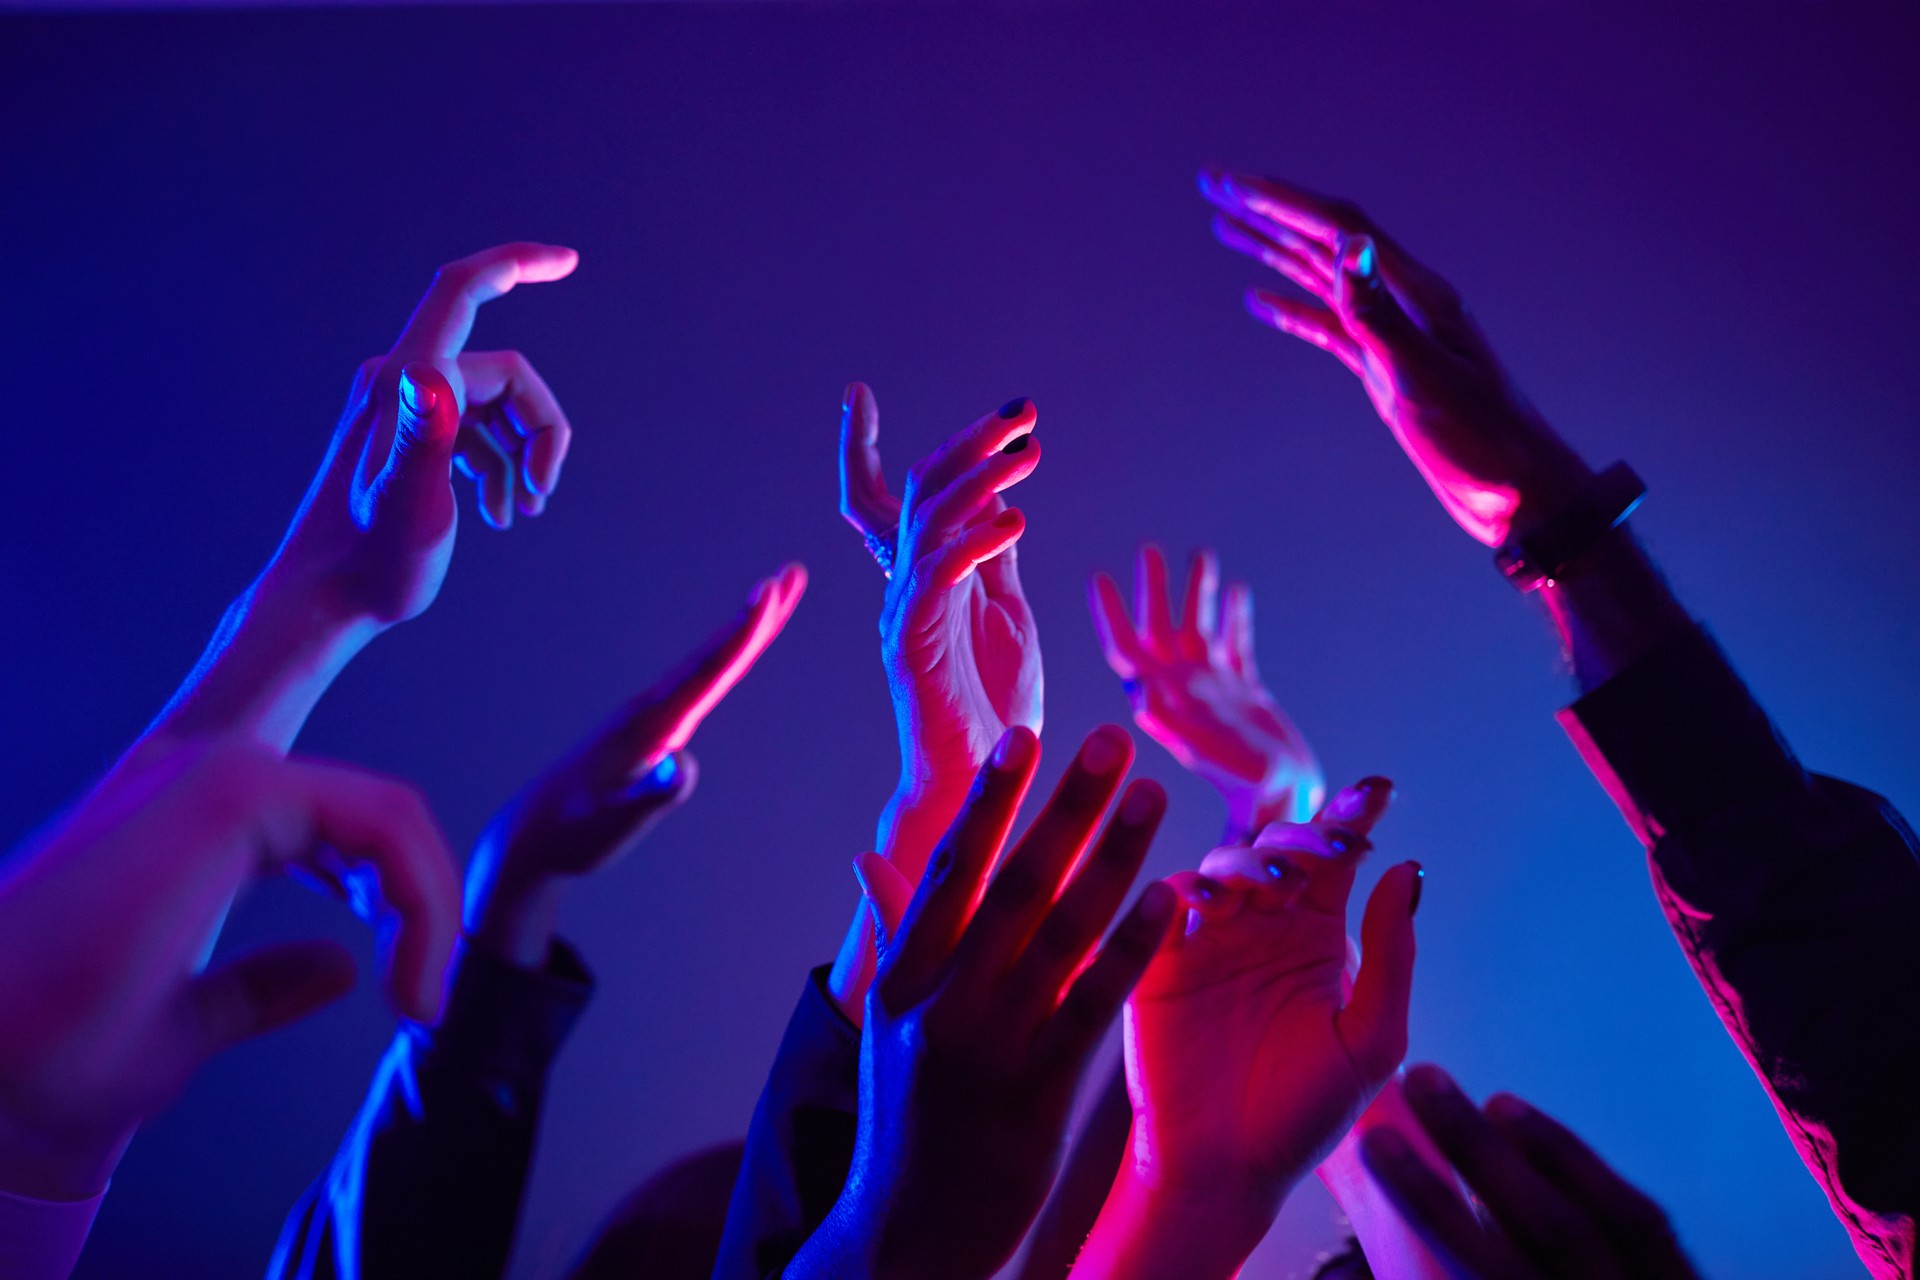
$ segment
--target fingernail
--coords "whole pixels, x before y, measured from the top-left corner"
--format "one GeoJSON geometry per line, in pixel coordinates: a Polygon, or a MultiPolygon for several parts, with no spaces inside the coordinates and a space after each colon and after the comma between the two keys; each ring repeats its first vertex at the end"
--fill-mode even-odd
{"type": "Polygon", "coordinates": [[[1031,442],[1032,432],[1027,432],[1016,437],[1005,445],[1001,451],[1004,454],[1017,454],[1025,451],[1031,442]]]}
{"type": "Polygon", "coordinates": [[[1096,775],[1105,775],[1114,771],[1121,763],[1124,757],[1123,749],[1115,740],[1115,733],[1105,729],[1097,731],[1088,738],[1080,751],[1078,763],[1083,770],[1096,775]]]}
{"type": "Polygon", "coordinates": [[[1019,417],[1024,410],[1028,402],[1026,398],[1022,397],[1010,401],[1001,407],[998,413],[1001,418],[1011,420],[1019,417]]]}
{"type": "Polygon", "coordinates": [[[1143,686],[1139,680],[1134,678],[1122,679],[1121,685],[1123,693],[1128,697],[1132,698],[1140,694],[1143,686]]]}
{"type": "Polygon", "coordinates": [[[1376,249],[1370,237],[1363,235],[1352,238],[1348,243],[1345,256],[1347,260],[1349,270],[1361,279],[1371,281],[1376,268],[1376,249]]]}
{"type": "Polygon", "coordinates": [[[1016,509],[1010,509],[996,517],[992,523],[997,527],[1009,529],[1018,526],[1022,519],[1021,513],[1016,509]]]}
{"type": "Polygon", "coordinates": [[[1221,887],[1218,882],[1204,876],[1198,876],[1192,883],[1193,890],[1198,897],[1205,901],[1211,901],[1217,897],[1221,887]]]}
{"type": "Polygon", "coordinates": [[[1370,797],[1379,792],[1384,791],[1390,792],[1394,786],[1391,780],[1381,776],[1374,775],[1362,779],[1356,786],[1359,791],[1370,797]]]}
{"type": "Polygon", "coordinates": [[[1163,881],[1155,881],[1143,890],[1138,906],[1141,917],[1147,924],[1163,928],[1173,914],[1178,901],[1177,894],[1163,881]]]}
{"type": "Polygon", "coordinates": [[[1416,861],[1412,861],[1407,864],[1414,868],[1415,879],[1411,893],[1409,911],[1410,916],[1417,914],[1422,898],[1424,889],[1425,873],[1422,864],[1416,861]]]}
{"type": "Polygon", "coordinates": [[[855,394],[855,384],[849,383],[843,392],[843,396],[842,409],[843,413],[849,411],[852,407],[855,394]]]}
{"type": "Polygon", "coordinates": [[[1346,832],[1334,831],[1327,836],[1328,846],[1335,855],[1343,856],[1354,847],[1354,839],[1346,832]]]}
{"type": "Polygon", "coordinates": [[[1008,766],[1012,752],[1012,747],[1016,730],[1010,727],[1002,736],[995,748],[992,758],[992,765],[997,768],[1004,768],[1008,766]]]}
{"type": "Polygon", "coordinates": [[[1513,1121],[1524,1121],[1530,1118],[1533,1108],[1521,1099],[1511,1094],[1501,1092],[1487,1101],[1485,1109],[1488,1114],[1497,1118],[1513,1121]]]}
{"type": "Polygon", "coordinates": [[[860,859],[856,858],[852,864],[852,872],[858,884],[864,899],[870,904],[875,904],[874,894],[866,876],[861,866],[860,859]]]}
{"type": "Polygon", "coordinates": [[[670,789],[678,779],[679,773],[678,763],[672,754],[667,754],[642,779],[643,785],[649,789],[664,791],[670,789]]]}
{"type": "Polygon", "coordinates": [[[1151,820],[1162,809],[1162,798],[1157,787],[1147,783],[1137,783],[1128,789],[1117,816],[1120,822],[1129,826],[1139,826],[1151,820]]]}
{"type": "Polygon", "coordinates": [[[437,406],[437,394],[432,389],[420,386],[411,375],[403,372],[400,383],[400,395],[406,408],[417,415],[431,414],[437,406]]]}
{"type": "Polygon", "coordinates": [[[1459,1092],[1450,1077],[1439,1067],[1429,1064],[1421,1064],[1407,1072],[1403,1087],[1408,1095],[1428,1099],[1436,1099],[1459,1092]]]}
{"type": "Polygon", "coordinates": [[[1277,881],[1283,881],[1291,869],[1291,864],[1284,859],[1274,858],[1265,861],[1263,865],[1269,877],[1277,881]]]}

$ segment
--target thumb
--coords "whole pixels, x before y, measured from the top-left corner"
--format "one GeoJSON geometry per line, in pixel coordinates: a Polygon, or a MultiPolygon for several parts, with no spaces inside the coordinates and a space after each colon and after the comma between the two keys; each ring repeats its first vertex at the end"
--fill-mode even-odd
{"type": "Polygon", "coordinates": [[[1338,271],[1335,294],[1336,309],[1348,332],[1382,360],[1404,362],[1424,354],[1431,341],[1407,313],[1381,276],[1379,250],[1370,236],[1358,235],[1342,239],[1338,249],[1338,271]]]}
{"type": "Polygon", "coordinates": [[[1339,1017],[1339,1034],[1355,1062],[1376,1086],[1389,1077],[1407,1053],[1407,1027],[1416,947],[1412,920],[1424,882],[1424,870],[1418,862],[1406,862],[1389,869],[1374,887],[1363,917],[1361,935],[1363,958],[1353,982],[1351,999],[1339,1017]]]}
{"type": "Polygon", "coordinates": [[[891,862],[878,853],[868,852],[858,855],[853,862],[853,871],[869,909],[873,912],[876,924],[876,950],[883,953],[895,938],[914,895],[914,888],[891,862]]]}
{"type": "Polygon", "coordinates": [[[319,939],[273,945],[249,953],[192,980],[186,993],[201,1056],[209,1058],[242,1042],[303,1019],[351,991],[356,981],[356,966],[348,950],[336,943],[319,939]]]}
{"type": "Polygon", "coordinates": [[[447,485],[459,423],[459,406],[454,392],[445,374],[428,362],[413,362],[404,367],[399,384],[396,427],[383,481],[407,485],[447,485]]]}

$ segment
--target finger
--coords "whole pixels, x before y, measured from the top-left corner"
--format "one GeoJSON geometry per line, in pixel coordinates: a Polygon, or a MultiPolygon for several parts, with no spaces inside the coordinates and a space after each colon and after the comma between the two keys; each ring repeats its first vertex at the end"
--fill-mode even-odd
{"type": "Polygon", "coordinates": [[[879,430],[877,404],[869,387],[856,381],[847,387],[843,400],[840,442],[840,513],[859,533],[889,538],[900,523],[900,503],[888,492],[878,445],[879,430]]]}
{"type": "Polygon", "coordinates": [[[1418,862],[1405,862],[1384,873],[1368,901],[1361,928],[1362,958],[1347,1005],[1337,1018],[1337,1029],[1352,1061],[1360,1068],[1370,1086],[1377,1086],[1390,1077],[1406,1054],[1411,990],[1416,950],[1413,918],[1424,882],[1424,871],[1418,862]]]}
{"type": "Polygon", "coordinates": [[[883,954],[897,935],[913,898],[914,888],[892,863],[879,853],[867,852],[857,856],[853,863],[854,873],[868,907],[874,916],[876,928],[876,954],[883,954]]]}
{"type": "Polygon", "coordinates": [[[968,529],[935,553],[921,558],[914,566],[906,594],[911,602],[908,626],[916,631],[924,627],[926,617],[934,615],[938,593],[953,589],[980,567],[1011,549],[1025,531],[1025,517],[1018,508],[1010,508],[989,522],[968,529]]]}
{"type": "Polygon", "coordinates": [[[1178,872],[1162,881],[1177,896],[1184,907],[1208,923],[1231,918],[1244,903],[1247,891],[1245,883],[1219,879],[1208,872],[1203,870],[1178,872]]]}
{"type": "Polygon", "coordinates": [[[1616,1274],[1610,1264],[1610,1250],[1590,1216],[1560,1193],[1541,1175],[1438,1067],[1424,1063],[1405,1074],[1404,1096],[1425,1130],[1515,1246],[1533,1262],[1556,1275],[1603,1278],[1616,1274]]]}
{"type": "Polygon", "coordinates": [[[1089,582],[1089,604],[1099,645],[1111,669],[1123,680],[1133,680],[1139,672],[1144,656],[1117,584],[1110,575],[1102,571],[1094,574],[1089,582]]]}
{"type": "Polygon", "coordinates": [[[353,990],[357,969],[348,949],[331,941],[313,940],[273,945],[250,952],[190,980],[184,996],[193,1035],[202,1057],[209,1057],[248,1040],[303,1019],[353,990]]]}
{"type": "Polygon", "coordinates": [[[977,776],[973,789],[957,818],[937,846],[880,968],[873,989],[889,1008],[898,1011],[915,1006],[936,987],[974,911],[980,888],[1003,846],[1039,760],[1039,740],[1029,728],[1017,727],[1009,729],[977,776]]]}
{"type": "Polygon", "coordinates": [[[469,411],[476,406],[498,406],[519,438],[520,474],[528,492],[544,499],[554,491],[571,441],[572,428],[550,388],[532,364],[518,351],[470,352],[459,357],[459,367],[466,383],[469,411]]]}
{"type": "Polygon", "coordinates": [[[1497,1094],[1486,1103],[1485,1114],[1532,1164],[1573,1200],[1592,1211],[1634,1275],[1656,1280],[1697,1280],[1697,1274],[1681,1248],[1668,1217],[1659,1204],[1619,1175],[1574,1133],[1548,1115],[1511,1094],[1497,1094]]]}
{"type": "Polygon", "coordinates": [[[511,528],[514,509],[515,459],[504,444],[493,435],[475,425],[462,425],[458,431],[453,457],[454,466],[476,485],[478,508],[485,523],[496,530],[511,528]]]}
{"type": "Polygon", "coordinates": [[[1010,987],[1050,1014],[1057,1006],[1063,985],[1077,972],[1124,902],[1166,810],[1166,794],[1157,783],[1139,779],[1127,787],[1113,816],[1078,872],[1041,920],[1030,942],[1011,972],[1010,987]]]}
{"type": "Polygon", "coordinates": [[[1018,438],[1032,433],[1037,420],[1032,402],[1023,398],[1009,402],[996,412],[982,417],[949,438],[910,470],[904,498],[905,509],[909,512],[921,501],[947,487],[957,478],[989,457],[1006,449],[1018,438]]]}
{"type": "Polygon", "coordinates": [[[629,772],[649,768],[663,756],[684,749],[708,714],[736,687],[782,631],[805,591],[808,579],[804,567],[793,562],[757,584],[742,611],[669,675],[633,700],[601,740],[613,767],[629,772]]]}
{"type": "MultiPolygon", "coordinates": [[[[995,554],[977,563],[982,584],[990,598],[1007,605],[1017,605],[1025,610],[1025,600],[1018,569],[1018,537],[995,554]]],[[[1009,509],[1002,495],[996,494],[986,511],[975,520],[985,524],[999,518],[1009,509]]]]}
{"type": "Polygon", "coordinates": [[[1356,205],[1311,192],[1276,179],[1240,172],[1211,169],[1202,172],[1202,190],[1217,207],[1255,217],[1279,229],[1284,229],[1326,249],[1333,249],[1344,235],[1374,230],[1370,221],[1356,205]]]}
{"type": "Polygon", "coordinates": [[[1413,1227],[1427,1245],[1451,1264],[1449,1274],[1468,1276],[1478,1280],[1539,1280],[1539,1274],[1526,1264],[1503,1239],[1484,1230],[1472,1210],[1451,1185],[1426,1165],[1405,1137],[1384,1125],[1365,1132],[1360,1147],[1363,1164],[1393,1203],[1401,1218],[1413,1227]]]}
{"type": "Polygon", "coordinates": [[[440,268],[432,285],[415,309],[391,352],[402,360],[452,358],[459,355],[469,335],[479,306],[512,290],[517,284],[554,281],[569,275],[578,264],[578,254],[572,249],[527,242],[498,245],[440,268]]]}
{"type": "Polygon", "coordinates": [[[1135,617],[1138,621],[1138,634],[1145,648],[1154,653],[1169,655],[1176,651],[1167,567],[1164,554],[1156,544],[1146,543],[1137,552],[1135,617]]]}
{"type": "Polygon", "coordinates": [[[1168,886],[1157,882],[1146,887],[1134,905],[1066,995],[1040,1035],[1036,1048],[1042,1058],[1058,1064],[1082,1064],[1098,1045],[1129,994],[1145,972],[1169,934],[1169,928],[1180,901],[1168,886]]]}
{"type": "Polygon", "coordinates": [[[342,766],[289,759],[282,778],[306,819],[304,839],[260,850],[276,867],[327,850],[347,867],[371,869],[378,886],[378,898],[394,919],[394,927],[380,938],[384,976],[395,1003],[404,1015],[422,1023],[438,1019],[445,973],[460,923],[460,894],[450,851],[423,799],[410,786],[342,766]]]}
{"type": "Polygon", "coordinates": [[[1026,944],[1055,899],[1061,884],[1080,859],[1133,760],[1131,736],[1117,726],[1105,725],[1090,734],[1037,817],[997,871],[955,952],[954,974],[968,982],[989,982],[1004,974],[1026,944]]]}
{"type": "Polygon", "coordinates": [[[1356,235],[1343,242],[1340,252],[1339,278],[1333,306],[1346,331],[1364,348],[1382,362],[1404,367],[1425,365],[1438,354],[1432,338],[1421,330],[1380,276],[1378,251],[1370,236],[1356,235]]]}
{"type": "Polygon", "coordinates": [[[1251,289],[1243,296],[1246,309],[1257,319],[1280,331],[1304,340],[1335,356],[1358,377],[1366,377],[1365,358],[1361,348],[1347,331],[1339,316],[1329,308],[1315,302],[1286,298],[1261,289],[1251,289]]]}
{"type": "Polygon", "coordinates": [[[450,496],[449,469],[459,431],[459,414],[453,390],[444,375],[428,363],[407,364],[400,375],[396,423],[388,456],[373,486],[382,499],[388,494],[409,510],[424,512],[439,504],[445,508],[447,520],[454,516],[450,496]]]}
{"type": "Polygon", "coordinates": [[[1039,464],[1041,452],[1037,445],[1014,454],[993,453],[941,490],[914,506],[909,533],[903,541],[904,553],[914,559],[937,547],[966,526],[991,503],[996,495],[1027,478],[1039,464]]]}
{"type": "Polygon", "coordinates": [[[1306,865],[1314,859],[1296,860],[1275,850],[1239,845],[1227,845],[1212,850],[1203,858],[1199,869],[1204,876],[1232,888],[1238,893],[1255,898],[1263,909],[1270,909],[1295,898],[1307,883],[1306,865]]]}
{"type": "Polygon", "coordinates": [[[1290,247],[1284,242],[1233,216],[1224,214],[1215,216],[1212,223],[1213,235],[1223,246],[1260,262],[1316,297],[1326,299],[1330,297],[1334,286],[1332,260],[1326,249],[1318,246],[1310,253],[1290,247]]]}
{"type": "Polygon", "coordinates": [[[1368,836],[1389,807],[1396,794],[1392,781],[1379,775],[1371,775],[1345,788],[1324,804],[1316,815],[1314,822],[1348,830],[1362,837],[1368,836]]]}
{"type": "Polygon", "coordinates": [[[1191,562],[1180,631],[1184,650],[1195,660],[1205,660],[1218,627],[1219,566],[1217,557],[1209,549],[1194,552],[1191,562]]]}
{"type": "Polygon", "coordinates": [[[1230,669],[1249,680],[1258,681],[1258,672],[1254,646],[1254,615],[1252,590],[1246,583],[1236,582],[1229,586],[1226,593],[1222,631],[1225,653],[1230,669]]]}

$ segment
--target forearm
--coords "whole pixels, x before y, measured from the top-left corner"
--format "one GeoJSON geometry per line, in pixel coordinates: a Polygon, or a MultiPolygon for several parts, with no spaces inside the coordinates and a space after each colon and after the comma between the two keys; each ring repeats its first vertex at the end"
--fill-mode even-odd
{"type": "Polygon", "coordinates": [[[1131,1159],[1123,1164],[1100,1215],[1071,1273],[1072,1280],[1227,1280],[1235,1275],[1270,1227],[1283,1197],[1268,1195],[1199,1194],[1151,1187],[1131,1159]]]}
{"type": "MultiPolygon", "coordinates": [[[[910,883],[917,884],[935,847],[958,814],[972,785],[972,772],[963,777],[940,778],[917,782],[903,778],[884,808],[876,831],[876,847],[910,883]]],[[[875,960],[872,911],[863,903],[857,908],[828,978],[828,988],[841,1012],[857,1024],[862,1017],[866,989],[871,979],[875,960]]]]}
{"type": "Polygon", "coordinates": [[[1655,651],[1664,643],[1693,624],[1665,579],[1628,528],[1621,525],[1541,589],[1541,598],[1558,632],[1566,659],[1582,692],[1591,691],[1655,651]]]}
{"type": "Polygon", "coordinates": [[[376,622],[352,617],[335,605],[321,586],[271,565],[229,608],[195,667],[129,754],[140,755],[153,744],[179,738],[239,733],[278,751],[288,751],[312,710],[339,673],[382,629],[376,622]]]}

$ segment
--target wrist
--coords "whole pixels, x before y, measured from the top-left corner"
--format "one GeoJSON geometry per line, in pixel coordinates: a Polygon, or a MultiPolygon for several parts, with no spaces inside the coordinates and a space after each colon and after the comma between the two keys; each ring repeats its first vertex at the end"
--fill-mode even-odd
{"type": "Polygon", "coordinates": [[[1123,1163],[1075,1271],[1118,1280],[1172,1280],[1225,1280],[1236,1273],[1267,1233],[1291,1186],[1257,1187],[1226,1179],[1201,1187],[1170,1184],[1132,1158],[1123,1163]]]}
{"type": "Polygon", "coordinates": [[[544,966],[557,929],[558,906],[566,888],[566,878],[545,872],[518,873],[508,859],[491,857],[484,848],[476,852],[468,881],[463,929],[471,943],[512,964],[536,971],[544,966]]]}

